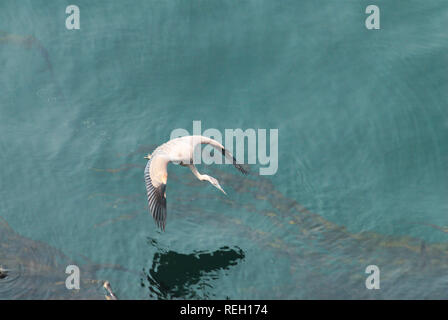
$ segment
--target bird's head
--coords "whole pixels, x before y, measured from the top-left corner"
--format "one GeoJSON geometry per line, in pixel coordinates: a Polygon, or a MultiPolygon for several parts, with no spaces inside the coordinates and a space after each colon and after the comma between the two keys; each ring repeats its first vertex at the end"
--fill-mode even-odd
{"type": "Polygon", "coordinates": [[[225,191],[224,191],[220,185],[218,180],[213,177],[209,176],[207,176],[207,180],[215,187],[221,191],[226,195],[227,195],[225,191]]]}

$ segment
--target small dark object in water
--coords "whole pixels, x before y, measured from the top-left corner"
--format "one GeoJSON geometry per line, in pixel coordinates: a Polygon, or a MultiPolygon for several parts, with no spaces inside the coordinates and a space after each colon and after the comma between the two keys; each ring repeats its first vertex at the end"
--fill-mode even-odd
{"type": "Polygon", "coordinates": [[[3,269],[0,265],[0,280],[1,280],[7,277],[8,275],[8,270],[3,269]]]}

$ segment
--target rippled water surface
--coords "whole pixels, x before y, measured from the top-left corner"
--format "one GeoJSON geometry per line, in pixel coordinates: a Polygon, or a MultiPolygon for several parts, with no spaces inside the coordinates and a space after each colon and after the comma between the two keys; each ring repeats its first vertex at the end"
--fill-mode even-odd
{"type": "Polygon", "coordinates": [[[65,27],[67,1],[2,1],[0,7],[0,299],[29,298],[104,299],[103,281],[108,279],[119,299],[303,299],[448,298],[448,183],[447,34],[448,4],[443,0],[377,2],[381,10],[381,30],[369,31],[364,27],[366,0],[238,1],[76,1],[81,11],[81,30],[69,31],[65,27]],[[188,169],[170,165],[167,190],[168,216],[166,232],[159,232],[146,209],[143,156],[165,141],[175,127],[192,131],[192,120],[201,120],[202,129],[253,128],[278,128],[279,171],[273,176],[257,176],[259,165],[251,166],[251,175],[243,176],[230,166],[200,166],[199,170],[219,179],[227,197],[207,183],[198,181],[188,169]],[[70,291],[65,288],[65,267],[73,263],[81,268],[81,290],[70,291]],[[373,263],[381,269],[381,290],[365,289],[365,268],[373,263]]]}

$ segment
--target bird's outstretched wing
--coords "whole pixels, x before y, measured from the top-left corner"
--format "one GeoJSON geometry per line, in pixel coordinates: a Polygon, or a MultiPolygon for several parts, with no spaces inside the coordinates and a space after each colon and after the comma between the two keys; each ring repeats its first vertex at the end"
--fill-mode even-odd
{"type": "Polygon", "coordinates": [[[232,160],[232,162],[233,166],[237,169],[242,173],[245,175],[249,174],[248,173],[248,170],[241,165],[242,164],[237,163],[236,159],[234,157],[227,149],[223,148],[221,148],[221,151],[223,156],[228,158],[232,160]]]}
{"type": "Polygon", "coordinates": [[[147,193],[148,205],[150,211],[158,227],[165,231],[167,213],[166,208],[166,192],[165,194],[167,177],[167,165],[168,161],[160,157],[155,156],[148,160],[144,173],[147,193]]]}
{"type": "Polygon", "coordinates": [[[222,153],[223,156],[231,161],[232,161],[233,166],[237,169],[242,173],[246,175],[248,174],[248,171],[241,164],[237,163],[237,161],[230,151],[226,149],[218,142],[217,141],[210,138],[205,137],[201,137],[201,139],[199,140],[201,144],[206,144],[210,145],[222,153]]]}

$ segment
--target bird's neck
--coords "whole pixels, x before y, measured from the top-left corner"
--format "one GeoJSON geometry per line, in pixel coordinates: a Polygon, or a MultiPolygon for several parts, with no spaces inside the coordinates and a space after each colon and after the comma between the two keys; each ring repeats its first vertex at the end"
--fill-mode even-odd
{"type": "Polygon", "coordinates": [[[205,174],[203,175],[199,173],[195,166],[191,166],[191,169],[193,173],[199,180],[204,181],[210,181],[209,176],[205,174]]]}
{"type": "Polygon", "coordinates": [[[206,181],[211,182],[210,177],[211,176],[205,175],[207,174],[201,175],[201,173],[199,179],[203,181],[206,181]]]}
{"type": "Polygon", "coordinates": [[[209,181],[210,183],[210,176],[209,176],[205,174],[200,174],[198,171],[196,176],[199,180],[204,181],[209,181]]]}

